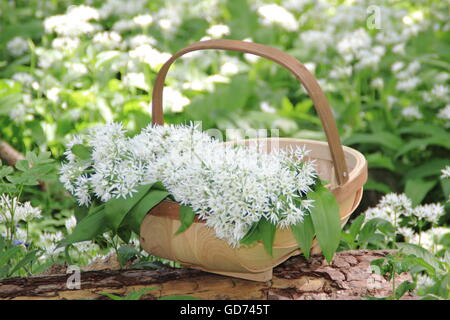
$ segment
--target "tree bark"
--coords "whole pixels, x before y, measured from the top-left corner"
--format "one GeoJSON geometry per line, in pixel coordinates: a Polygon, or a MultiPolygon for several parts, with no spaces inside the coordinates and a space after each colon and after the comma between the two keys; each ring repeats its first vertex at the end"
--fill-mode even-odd
{"type": "MultiPolygon", "coordinates": [[[[221,276],[186,268],[164,268],[156,270],[109,270],[81,272],[80,279],[81,289],[68,289],[67,282],[71,274],[64,274],[23,278],[14,278],[0,280],[0,299],[106,299],[102,292],[126,295],[132,291],[144,288],[155,288],[141,298],[146,299],[154,299],[175,295],[187,295],[202,299],[283,299],[291,300],[344,299],[362,299],[366,296],[385,297],[391,294],[392,284],[381,276],[370,272],[370,261],[384,256],[390,251],[377,251],[360,250],[341,252],[337,253],[331,265],[326,264],[322,256],[315,255],[308,261],[302,256],[293,257],[273,270],[273,280],[265,282],[256,282],[221,276]]],[[[407,274],[402,274],[396,278],[397,285],[411,277],[407,274]]],[[[414,295],[408,294],[404,299],[414,299],[414,295]]]]}

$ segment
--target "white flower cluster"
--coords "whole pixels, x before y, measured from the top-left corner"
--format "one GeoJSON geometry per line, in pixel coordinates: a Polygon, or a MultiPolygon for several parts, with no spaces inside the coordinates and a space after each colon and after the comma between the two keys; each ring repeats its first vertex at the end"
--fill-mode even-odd
{"type": "Polygon", "coordinates": [[[434,224],[436,224],[441,216],[445,214],[444,207],[440,204],[428,204],[417,206],[413,208],[411,200],[404,194],[399,194],[391,193],[382,197],[376,207],[370,208],[365,212],[366,219],[379,218],[389,221],[391,224],[399,226],[403,222],[403,218],[413,218],[434,224]]]}
{"type": "Polygon", "coordinates": [[[41,210],[38,208],[32,207],[30,202],[21,203],[16,197],[12,198],[5,194],[1,194],[0,197],[0,223],[4,223],[7,222],[12,223],[16,223],[20,221],[24,221],[29,222],[37,218],[41,218],[41,210]]]}
{"type": "Polygon", "coordinates": [[[121,124],[111,123],[91,130],[86,137],[76,137],[69,144],[65,155],[68,161],[62,165],[60,178],[66,189],[76,197],[80,205],[89,205],[94,196],[104,201],[114,198],[130,196],[139,185],[161,182],[177,202],[191,206],[201,219],[206,220],[206,225],[212,227],[219,238],[227,240],[231,245],[237,245],[252,225],[263,217],[280,227],[286,227],[300,222],[312,206],[312,201],[303,199],[314,183],[317,175],[312,161],[304,161],[308,151],[300,148],[287,151],[280,151],[263,154],[257,146],[251,147],[224,145],[199,131],[193,126],[150,126],[134,137],[126,137],[121,124]],[[84,143],[92,148],[92,159],[85,160],[79,159],[72,151],[73,145],[84,143]]]}
{"type": "Polygon", "coordinates": [[[47,33],[51,33],[54,32],[60,36],[73,37],[77,37],[81,35],[91,33],[95,31],[100,27],[90,22],[92,20],[98,20],[100,17],[97,9],[83,5],[78,6],[73,6],[69,8],[65,14],[52,16],[44,20],[44,26],[47,33]]]}
{"type": "Polygon", "coordinates": [[[7,48],[10,54],[16,57],[23,55],[23,54],[29,50],[29,46],[27,40],[21,37],[15,37],[7,43],[7,48]]]}
{"type": "Polygon", "coordinates": [[[449,228],[434,227],[438,224],[438,219],[446,213],[442,204],[426,204],[413,207],[410,199],[404,194],[399,194],[391,193],[384,196],[377,205],[376,207],[370,208],[365,212],[365,217],[366,221],[375,218],[380,218],[385,220],[397,227],[396,233],[401,235],[410,243],[417,244],[436,252],[437,244],[443,235],[450,232],[449,228]],[[432,227],[425,231],[415,232],[417,227],[421,228],[426,223],[430,223],[432,227]]]}
{"type": "Polygon", "coordinates": [[[274,4],[266,4],[259,7],[257,11],[261,18],[263,25],[269,25],[276,24],[289,31],[296,31],[299,26],[297,21],[293,14],[281,6],[274,4]]]}
{"type": "Polygon", "coordinates": [[[448,164],[446,167],[441,170],[441,177],[442,179],[446,179],[450,178],[450,167],[448,164]]]}

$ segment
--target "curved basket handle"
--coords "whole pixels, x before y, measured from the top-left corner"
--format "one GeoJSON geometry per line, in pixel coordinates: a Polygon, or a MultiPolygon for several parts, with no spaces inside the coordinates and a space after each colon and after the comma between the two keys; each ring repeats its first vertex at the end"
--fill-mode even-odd
{"type": "Polygon", "coordinates": [[[291,72],[304,86],[311,98],[315,107],[317,113],[321,121],[327,138],[332,158],[338,185],[343,185],[348,179],[348,171],[339,135],[334,118],[325,95],[314,77],[298,60],[286,53],[278,49],[260,44],[235,40],[225,39],[218,39],[214,40],[201,41],[190,45],[174,54],[161,68],[155,80],[152,97],[152,123],[160,125],[164,123],[162,106],[164,81],[171,64],[179,57],[189,52],[210,49],[227,50],[254,54],[271,60],[279,64],[291,72]]]}

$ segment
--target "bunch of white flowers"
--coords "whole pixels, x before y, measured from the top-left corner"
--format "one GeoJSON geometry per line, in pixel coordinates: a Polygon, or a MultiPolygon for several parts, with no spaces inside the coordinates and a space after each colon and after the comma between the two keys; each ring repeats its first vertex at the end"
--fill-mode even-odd
{"type": "Polygon", "coordinates": [[[89,130],[86,136],[77,136],[69,143],[65,156],[68,161],[61,166],[61,179],[66,189],[76,197],[80,205],[89,205],[94,197],[107,202],[110,198],[129,197],[139,185],[161,182],[177,202],[191,207],[207,225],[214,229],[217,237],[227,240],[230,245],[237,245],[253,224],[264,218],[281,227],[286,227],[301,222],[312,206],[312,201],[304,199],[304,195],[311,190],[317,176],[313,161],[306,161],[307,149],[301,148],[263,154],[258,146],[250,147],[226,145],[197,130],[195,126],[149,126],[133,137],[126,137],[122,124],[112,123],[89,130]],[[93,149],[90,159],[79,159],[72,151],[72,146],[83,143],[93,149]]]}
{"type": "Polygon", "coordinates": [[[4,223],[7,222],[11,224],[16,223],[20,221],[24,221],[28,222],[34,219],[41,217],[41,210],[32,206],[30,202],[20,203],[17,197],[12,198],[6,194],[2,194],[0,197],[0,223],[4,223]]]}
{"type": "Polygon", "coordinates": [[[420,205],[413,208],[411,200],[404,194],[399,194],[391,193],[382,197],[376,207],[370,208],[365,212],[366,219],[379,218],[386,220],[393,224],[398,226],[403,222],[404,218],[412,218],[412,220],[421,220],[424,222],[428,222],[432,224],[437,224],[439,218],[445,213],[443,205],[438,203],[436,204],[430,204],[420,205]]]}
{"type": "MultiPolygon", "coordinates": [[[[396,233],[402,235],[407,242],[424,245],[423,239],[428,233],[432,233],[438,229],[434,227],[438,224],[439,218],[445,214],[444,206],[438,203],[421,205],[413,207],[411,200],[404,194],[399,194],[391,193],[384,196],[376,206],[368,209],[365,213],[365,217],[366,221],[375,218],[380,218],[390,222],[393,226],[397,227],[396,233]],[[427,223],[431,224],[432,228],[425,232],[423,232],[422,227],[427,223]],[[416,233],[416,229],[418,229],[418,233],[416,233]]],[[[429,248],[435,242],[429,240],[429,248]]]]}
{"type": "Polygon", "coordinates": [[[29,46],[27,40],[21,37],[15,37],[7,43],[7,48],[10,54],[16,57],[23,55],[23,54],[29,50],[29,46]]]}

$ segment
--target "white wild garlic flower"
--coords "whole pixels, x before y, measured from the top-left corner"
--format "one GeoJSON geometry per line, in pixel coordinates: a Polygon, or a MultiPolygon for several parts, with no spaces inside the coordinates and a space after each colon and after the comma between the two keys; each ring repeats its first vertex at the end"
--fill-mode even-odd
{"type": "Polygon", "coordinates": [[[131,138],[126,136],[121,124],[111,123],[90,130],[87,135],[74,137],[65,154],[67,162],[62,165],[60,179],[66,189],[76,197],[80,205],[89,205],[94,197],[104,201],[114,198],[125,198],[134,193],[139,185],[150,184],[160,180],[177,202],[192,207],[199,217],[206,221],[206,225],[214,229],[217,236],[235,247],[252,225],[263,217],[281,227],[286,227],[301,222],[312,206],[312,201],[303,199],[304,195],[311,190],[317,176],[313,161],[305,161],[308,151],[303,148],[262,154],[258,146],[243,147],[222,144],[192,126],[148,126],[139,134],[131,138]],[[71,147],[82,142],[92,148],[92,155],[90,160],[79,160],[71,151],[71,147]]]}
{"type": "Polygon", "coordinates": [[[271,25],[275,24],[280,26],[288,31],[296,31],[299,26],[298,22],[292,13],[280,6],[276,4],[266,4],[259,7],[257,11],[261,18],[262,24],[267,25],[271,25]]]}
{"type": "Polygon", "coordinates": [[[2,194],[0,197],[0,223],[10,222],[16,223],[22,221],[29,222],[33,220],[41,217],[41,210],[32,206],[30,202],[21,203],[16,197],[12,198],[6,194],[2,194]]]}
{"type": "Polygon", "coordinates": [[[29,48],[27,40],[21,37],[15,37],[7,43],[7,48],[10,54],[15,57],[21,56],[29,50],[29,48]]]}

